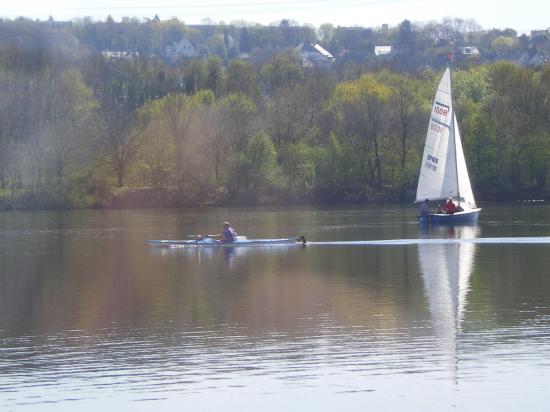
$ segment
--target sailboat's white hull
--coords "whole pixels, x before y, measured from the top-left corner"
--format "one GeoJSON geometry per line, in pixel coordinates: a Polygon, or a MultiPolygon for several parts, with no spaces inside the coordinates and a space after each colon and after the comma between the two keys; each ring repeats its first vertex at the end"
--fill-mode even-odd
{"type": "Polygon", "coordinates": [[[427,214],[427,220],[421,217],[420,220],[421,223],[434,224],[472,224],[477,222],[481,209],[480,207],[475,209],[470,209],[465,211],[457,212],[453,214],[427,214]]]}

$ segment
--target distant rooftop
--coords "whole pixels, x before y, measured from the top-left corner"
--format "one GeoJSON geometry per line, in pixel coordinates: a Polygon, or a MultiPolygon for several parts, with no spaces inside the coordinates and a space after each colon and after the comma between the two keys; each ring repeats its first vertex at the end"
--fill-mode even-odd
{"type": "Polygon", "coordinates": [[[374,52],[376,56],[385,55],[391,54],[392,50],[392,46],[375,46],[374,48],[374,52]]]}

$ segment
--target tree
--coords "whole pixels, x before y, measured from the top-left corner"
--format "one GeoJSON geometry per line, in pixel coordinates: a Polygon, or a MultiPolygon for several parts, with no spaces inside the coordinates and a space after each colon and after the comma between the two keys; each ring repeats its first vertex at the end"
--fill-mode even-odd
{"type": "Polygon", "coordinates": [[[143,139],[143,143],[140,147],[140,157],[147,171],[151,185],[156,188],[168,189],[170,177],[177,176],[174,158],[175,148],[173,140],[164,131],[163,119],[160,115],[160,105],[158,101],[154,101],[149,103],[143,110],[148,112],[148,115],[151,120],[142,133],[143,139]]]}
{"type": "Polygon", "coordinates": [[[494,125],[497,152],[499,161],[499,183],[502,189],[517,192],[528,185],[529,175],[533,174],[527,155],[529,147],[541,138],[539,132],[543,131],[544,105],[545,96],[543,92],[531,70],[521,68],[509,63],[502,62],[489,67],[489,83],[493,91],[486,107],[490,114],[490,118],[494,125]]]}
{"type": "Polygon", "coordinates": [[[185,67],[183,80],[185,93],[190,95],[195,93],[198,91],[206,88],[207,70],[206,64],[200,61],[196,60],[190,60],[185,67]]]}
{"type": "Polygon", "coordinates": [[[211,89],[215,96],[219,96],[223,87],[224,77],[222,61],[220,57],[216,56],[210,56],[207,61],[206,86],[206,88],[211,89]]]}
{"type": "Polygon", "coordinates": [[[216,183],[219,184],[223,183],[222,173],[227,161],[235,151],[246,146],[248,135],[248,125],[255,108],[254,103],[244,96],[240,95],[231,95],[213,103],[208,109],[203,112],[202,127],[204,137],[203,141],[206,149],[211,156],[214,169],[214,178],[216,183]]]}
{"type": "Polygon", "coordinates": [[[369,180],[379,188],[383,185],[382,164],[382,143],[387,134],[385,127],[387,125],[388,103],[392,93],[390,88],[376,80],[373,75],[364,75],[356,81],[345,82],[338,84],[332,97],[332,101],[335,117],[346,135],[350,136],[361,154],[364,171],[370,176],[369,180]]]}
{"type": "Polygon", "coordinates": [[[303,143],[299,143],[288,146],[281,151],[281,163],[282,171],[288,194],[291,196],[299,195],[302,199],[309,194],[314,183],[315,175],[315,167],[313,149],[303,143]]]}
{"type": "Polygon", "coordinates": [[[233,147],[238,151],[243,151],[247,148],[249,139],[252,134],[252,124],[256,111],[256,106],[254,102],[245,95],[239,94],[231,94],[221,99],[218,103],[219,110],[218,112],[224,124],[224,132],[233,147]]]}
{"type": "Polygon", "coordinates": [[[518,37],[510,37],[498,36],[491,42],[490,46],[490,50],[499,56],[506,57],[512,53],[518,50],[520,46],[518,37]]]}
{"type": "Polygon", "coordinates": [[[334,40],[335,34],[336,29],[335,29],[334,25],[333,25],[329,23],[325,23],[320,25],[318,32],[319,41],[324,45],[328,47],[332,46],[331,45],[334,40]]]}
{"type": "Polygon", "coordinates": [[[278,186],[278,181],[280,173],[280,168],[277,162],[277,154],[274,146],[268,135],[265,132],[261,131],[254,134],[250,140],[244,152],[239,152],[235,153],[232,159],[229,173],[228,186],[229,192],[233,198],[239,196],[249,200],[257,200],[268,194],[272,190],[278,186]]]}
{"type": "Polygon", "coordinates": [[[209,105],[214,99],[212,91],[202,91],[193,96],[189,96],[181,93],[173,94],[167,96],[156,103],[156,110],[153,117],[155,126],[157,125],[159,134],[165,136],[173,148],[174,176],[176,185],[180,193],[184,192],[188,176],[189,168],[187,164],[190,156],[193,156],[193,148],[196,143],[193,140],[195,133],[196,122],[198,121],[203,109],[203,104],[205,101],[209,105]]]}
{"type": "Polygon", "coordinates": [[[252,99],[256,99],[258,96],[258,89],[256,83],[256,76],[250,64],[241,60],[233,60],[228,64],[225,86],[225,90],[226,94],[243,94],[252,99]]]}
{"type": "Polygon", "coordinates": [[[391,74],[388,72],[383,72],[378,76],[380,81],[390,87],[392,91],[390,98],[391,117],[395,120],[394,124],[396,133],[400,144],[400,161],[401,171],[403,171],[407,163],[407,156],[411,147],[411,143],[412,138],[418,135],[423,128],[428,114],[422,109],[423,97],[420,93],[420,86],[419,82],[409,77],[398,74],[391,74]]]}
{"type": "Polygon", "coordinates": [[[246,155],[249,165],[250,184],[255,193],[261,193],[275,181],[279,172],[276,157],[277,157],[274,145],[268,135],[264,132],[257,132],[252,138],[247,146],[246,155]]]}
{"type": "Polygon", "coordinates": [[[399,26],[399,28],[395,46],[400,64],[405,70],[413,71],[417,65],[415,60],[417,46],[416,48],[417,35],[416,30],[410,21],[404,20],[399,26]]]}
{"type": "Polygon", "coordinates": [[[273,94],[278,88],[293,88],[302,82],[304,75],[302,69],[297,63],[298,57],[286,54],[278,54],[272,61],[264,65],[261,69],[261,80],[263,87],[263,92],[268,95],[273,94]]]}
{"type": "Polygon", "coordinates": [[[64,194],[64,180],[69,168],[78,166],[85,159],[86,151],[86,140],[89,136],[93,111],[96,107],[96,102],[93,97],[91,90],[86,87],[79,72],[75,70],[69,70],[61,74],[59,78],[53,80],[48,91],[48,105],[45,111],[46,115],[44,127],[41,134],[41,146],[45,153],[47,165],[53,173],[59,201],[64,194]]]}
{"type": "Polygon", "coordinates": [[[240,29],[239,40],[239,48],[242,53],[249,53],[251,50],[251,45],[249,33],[247,27],[243,27],[240,29]]]}
{"type": "Polygon", "coordinates": [[[107,164],[111,167],[115,174],[118,188],[124,186],[129,166],[138,152],[140,132],[143,125],[143,119],[137,110],[133,111],[129,111],[117,104],[110,102],[103,102],[102,109],[102,116],[103,120],[102,127],[99,134],[101,150],[105,157],[107,164]]]}

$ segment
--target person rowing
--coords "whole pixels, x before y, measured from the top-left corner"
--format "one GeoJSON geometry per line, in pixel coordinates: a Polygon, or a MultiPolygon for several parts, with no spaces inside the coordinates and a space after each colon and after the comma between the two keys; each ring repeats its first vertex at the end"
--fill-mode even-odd
{"type": "Polygon", "coordinates": [[[237,234],[235,230],[232,228],[230,223],[225,221],[222,225],[222,233],[213,235],[208,235],[208,237],[214,239],[219,240],[223,242],[228,243],[234,242],[237,238],[237,234]]]}
{"type": "Polygon", "coordinates": [[[150,240],[146,242],[153,246],[166,246],[170,247],[185,246],[223,246],[228,246],[233,247],[233,245],[247,246],[256,245],[283,245],[300,244],[304,246],[308,243],[307,239],[303,235],[297,238],[290,237],[288,238],[264,239],[249,239],[245,236],[239,236],[231,226],[229,222],[224,222],[222,229],[222,233],[211,235],[187,235],[195,239],[191,240],[150,240]]]}

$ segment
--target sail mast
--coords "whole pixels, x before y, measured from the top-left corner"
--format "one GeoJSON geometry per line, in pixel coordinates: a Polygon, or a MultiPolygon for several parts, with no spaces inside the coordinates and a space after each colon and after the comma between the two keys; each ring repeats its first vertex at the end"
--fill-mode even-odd
{"type": "Polygon", "coordinates": [[[452,55],[450,52],[448,55],[449,78],[450,88],[451,103],[452,109],[452,133],[454,150],[455,164],[456,180],[457,186],[458,206],[460,206],[460,189],[458,167],[457,151],[456,136],[456,127],[455,125],[456,121],[455,106],[453,97],[452,76],[452,68],[451,61],[452,55]]]}

